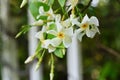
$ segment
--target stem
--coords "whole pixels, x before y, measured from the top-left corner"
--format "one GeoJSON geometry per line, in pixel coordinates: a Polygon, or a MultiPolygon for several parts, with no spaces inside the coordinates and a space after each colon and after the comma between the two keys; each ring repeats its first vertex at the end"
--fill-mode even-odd
{"type": "Polygon", "coordinates": [[[81,12],[82,13],[83,13],[87,10],[85,9],[88,9],[91,4],[92,0],[90,0],[88,4],[81,12]]]}
{"type": "Polygon", "coordinates": [[[55,10],[54,13],[56,13],[62,8],[59,8],[55,10]]]}
{"type": "Polygon", "coordinates": [[[68,15],[66,11],[65,12],[64,8],[60,9],[62,8],[59,8],[53,12],[56,13],[61,9],[64,15],[63,14],[62,20],[64,20],[64,17],[67,16],[68,18],[68,15]]]}
{"type": "Polygon", "coordinates": [[[50,80],[53,80],[54,76],[54,58],[52,53],[51,55],[51,67],[50,76],[50,80]]]}
{"type": "Polygon", "coordinates": [[[62,16],[67,16],[68,18],[68,14],[67,11],[65,11],[62,7],[62,11],[64,15],[62,16]]]}
{"type": "Polygon", "coordinates": [[[76,5],[76,8],[77,12],[80,17],[80,20],[82,20],[82,16],[80,12],[78,7],[76,5]]]}
{"type": "Polygon", "coordinates": [[[64,9],[62,7],[62,11],[64,15],[62,17],[62,21],[63,21],[65,17],[65,13],[66,14],[64,9]]]}
{"type": "Polygon", "coordinates": [[[40,58],[39,56],[39,61],[37,63],[35,70],[38,70],[43,59],[45,53],[45,49],[44,49],[42,54],[40,58]]]}
{"type": "Polygon", "coordinates": [[[64,49],[66,47],[59,46],[57,47],[56,48],[64,49]]]}

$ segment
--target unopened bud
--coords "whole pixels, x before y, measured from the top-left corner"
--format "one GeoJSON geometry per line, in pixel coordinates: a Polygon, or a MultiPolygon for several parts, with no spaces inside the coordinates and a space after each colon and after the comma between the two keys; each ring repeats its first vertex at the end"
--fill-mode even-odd
{"type": "Polygon", "coordinates": [[[40,66],[40,64],[37,63],[35,69],[36,72],[39,68],[40,66]]]}
{"type": "Polygon", "coordinates": [[[35,70],[37,71],[39,69],[42,59],[43,58],[40,58],[36,65],[35,70]]]}
{"type": "Polygon", "coordinates": [[[54,74],[52,73],[50,73],[50,80],[53,80],[54,74]]]}
{"type": "Polygon", "coordinates": [[[63,55],[65,55],[65,49],[62,49],[63,55]]]}
{"type": "Polygon", "coordinates": [[[31,25],[35,26],[39,26],[43,25],[43,20],[39,20],[35,22],[31,25]]]}
{"type": "Polygon", "coordinates": [[[21,8],[27,4],[28,0],[23,0],[20,6],[20,8],[21,8]]]}
{"type": "Polygon", "coordinates": [[[34,56],[31,56],[27,58],[24,63],[26,64],[30,62],[34,59],[34,56]]]}

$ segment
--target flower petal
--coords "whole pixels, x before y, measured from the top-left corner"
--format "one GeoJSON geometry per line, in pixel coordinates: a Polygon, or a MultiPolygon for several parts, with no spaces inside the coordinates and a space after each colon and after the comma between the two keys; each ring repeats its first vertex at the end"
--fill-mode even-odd
{"type": "Polygon", "coordinates": [[[82,37],[86,34],[84,32],[82,33],[77,34],[77,38],[81,41],[82,41],[82,37]]]}
{"type": "Polygon", "coordinates": [[[71,24],[70,19],[66,19],[66,20],[61,22],[61,25],[66,28],[70,27],[71,24]]]}
{"type": "Polygon", "coordinates": [[[61,22],[56,22],[57,28],[58,33],[59,32],[62,31],[63,28],[61,24],[59,23],[61,22]]]}
{"type": "Polygon", "coordinates": [[[48,12],[51,14],[53,14],[53,11],[51,7],[48,12]]]}
{"type": "Polygon", "coordinates": [[[86,32],[87,37],[93,38],[95,36],[96,32],[96,31],[91,30],[88,28],[87,27],[86,32]]]}
{"type": "Polygon", "coordinates": [[[88,23],[93,24],[96,26],[99,26],[99,22],[97,18],[94,16],[93,15],[90,19],[90,22],[88,23]]]}
{"type": "Polygon", "coordinates": [[[54,20],[55,16],[51,7],[47,13],[46,11],[46,15],[48,15],[48,20],[54,20]]]}
{"type": "Polygon", "coordinates": [[[86,14],[83,19],[82,22],[83,23],[85,23],[89,21],[89,18],[87,14],[86,14]]]}
{"type": "Polygon", "coordinates": [[[43,15],[45,12],[43,6],[40,6],[39,9],[39,14],[43,15]]]}
{"type": "Polygon", "coordinates": [[[80,25],[80,22],[77,20],[80,18],[76,18],[72,19],[72,26],[75,25],[80,25]]]}
{"type": "Polygon", "coordinates": [[[78,2],[78,0],[67,0],[66,5],[66,6],[70,6],[68,10],[66,11],[68,12],[76,6],[78,2]]]}
{"type": "Polygon", "coordinates": [[[71,37],[67,36],[65,36],[64,40],[63,38],[63,43],[66,48],[67,48],[71,45],[72,41],[71,37]]]}
{"type": "Polygon", "coordinates": [[[54,47],[56,47],[60,45],[62,41],[61,39],[56,37],[57,38],[53,38],[51,41],[51,45],[54,47]]]}
{"type": "Polygon", "coordinates": [[[65,34],[69,36],[73,36],[73,28],[71,27],[65,30],[65,34]]]}
{"type": "Polygon", "coordinates": [[[45,25],[43,26],[41,31],[44,32],[46,32],[48,29],[49,28],[45,25]]]}
{"type": "Polygon", "coordinates": [[[85,31],[81,28],[77,29],[75,32],[75,34],[78,34],[82,32],[83,31],[85,31]]]}
{"type": "Polygon", "coordinates": [[[45,42],[42,44],[42,47],[48,49],[48,45],[49,46],[51,41],[48,39],[43,41],[45,42]]]}
{"type": "Polygon", "coordinates": [[[39,39],[43,39],[42,40],[44,39],[43,33],[44,32],[40,31],[36,33],[35,37],[39,39]]]}
{"type": "Polygon", "coordinates": [[[56,15],[55,17],[55,21],[57,29],[58,32],[62,30],[63,27],[62,26],[60,22],[61,20],[61,15],[56,15]]]}
{"type": "Polygon", "coordinates": [[[66,5],[66,6],[70,6],[71,4],[70,0],[67,0],[66,5]]]}
{"type": "Polygon", "coordinates": [[[100,35],[100,32],[97,26],[94,27],[94,28],[96,32],[98,32],[100,35]]]}
{"type": "Polygon", "coordinates": [[[55,17],[55,21],[58,22],[62,21],[61,20],[61,15],[59,14],[58,13],[55,17]]]}

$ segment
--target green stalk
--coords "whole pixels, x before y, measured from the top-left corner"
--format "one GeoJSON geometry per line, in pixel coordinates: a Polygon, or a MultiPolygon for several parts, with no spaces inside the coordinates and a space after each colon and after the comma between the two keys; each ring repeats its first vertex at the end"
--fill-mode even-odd
{"type": "Polygon", "coordinates": [[[80,12],[78,7],[77,6],[75,7],[79,16],[80,16],[80,20],[82,20],[82,16],[80,12]]]}
{"type": "Polygon", "coordinates": [[[42,54],[39,58],[39,62],[38,60],[35,70],[38,70],[43,59],[45,53],[45,49],[44,49],[42,54]]]}
{"type": "Polygon", "coordinates": [[[51,55],[51,67],[50,76],[50,80],[53,80],[54,76],[54,58],[52,53],[51,55]]]}

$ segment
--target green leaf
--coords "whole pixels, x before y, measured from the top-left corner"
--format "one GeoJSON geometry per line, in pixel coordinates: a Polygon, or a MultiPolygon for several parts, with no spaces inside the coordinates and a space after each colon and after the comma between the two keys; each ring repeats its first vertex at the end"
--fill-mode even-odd
{"type": "Polygon", "coordinates": [[[51,34],[47,34],[47,39],[51,39],[55,38],[55,36],[51,34]]]}
{"type": "Polygon", "coordinates": [[[63,49],[56,49],[54,52],[55,55],[60,58],[64,58],[62,57],[64,56],[63,49]]]}
{"type": "Polygon", "coordinates": [[[53,24],[50,24],[48,29],[51,30],[57,30],[56,27],[55,23],[51,23],[53,24]]]}
{"type": "Polygon", "coordinates": [[[41,43],[40,40],[38,44],[35,52],[40,52],[42,50],[41,45],[41,43]]]}
{"type": "Polygon", "coordinates": [[[65,48],[64,44],[62,43],[57,47],[64,48],[65,48]]]}
{"type": "Polygon", "coordinates": [[[47,4],[51,6],[52,4],[53,6],[54,1],[55,0],[48,0],[47,4]]]}
{"type": "Polygon", "coordinates": [[[42,6],[43,6],[44,10],[47,11],[51,8],[46,4],[38,1],[32,1],[31,3],[30,1],[30,4],[29,8],[34,18],[37,20],[37,16],[39,15],[39,7],[42,6]]]}
{"type": "Polygon", "coordinates": [[[24,34],[29,31],[29,29],[32,27],[29,25],[26,25],[22,26],[22,27],[20,31],[16,36],[15,38],[17,38],[23,34],[24,34]]]}
{"type": "Polygon", "coordinates": [[[40,16],[39,19],[43,20],[47,20],[48,17],[46,16],[40,16]]]}
{"type": "Polygon", "coordinates": [[[62,8],[65,4],[66,0],[58,0],[59,3],[62,8]]]}

